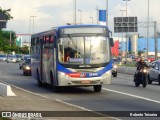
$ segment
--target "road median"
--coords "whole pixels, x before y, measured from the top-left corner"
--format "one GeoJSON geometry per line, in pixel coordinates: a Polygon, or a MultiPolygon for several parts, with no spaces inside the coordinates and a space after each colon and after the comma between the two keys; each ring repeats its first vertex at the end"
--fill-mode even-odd
{"type": "Polygon", "coordinates": [[[122,66],[118,66],[117,70],[119,74],[120,73],[132,75],[134,75],[136,70],[136,67],[132,67],[122,66]]]}
{"type": "Polygon", "coordinates": [[[14,92],[12,91],[11,86],[3,83],[0,83],[0,96],[16,96],[14,92]]]}

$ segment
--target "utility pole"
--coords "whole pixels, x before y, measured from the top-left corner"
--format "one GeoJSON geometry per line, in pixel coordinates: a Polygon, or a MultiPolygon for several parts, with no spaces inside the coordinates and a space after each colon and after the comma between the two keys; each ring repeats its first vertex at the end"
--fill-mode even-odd
{"type": "Polygon", "coordinates": [[[158,36],[157,27],[157,23],[158,22],[154,21],[154,32],[155,46],[155,60],[157,60],[158,48],[158,36]]]}
{"type": "MultiPolygon", "coordinates": [[[[127,61],[127,46],[128,48],[127,42],[128,36],[126,31],[126,46],[125,59],[126,63],[127,61]]],[[[122,1],[126,1],[126,18],[127,16],[127,2],[131,0],[124,0],[122,1]]]]}
{"type": "Polygon", "coordinates": [[[80,24],[82,24],[82,10],[78,10],[80,13],[80,24]]]}
{"type": "Polygon", "coordinates": [[[76,24],[76,0],[73,0],[73,24],[76,24]]]}
{"type": "Polygon", "coordinates": [[[99,8],[97,4],[97,10],[96,8],[97,12],[97,24],[99,24],[99,8]]]}
{"type": "Polygon", "coordinates": [[[108,28],[108,0],[106,0],[106,25],[108,28]]]}
{"type": "Polygon", "coordinates": [[[34,26],[35,28],[34,23],[34,18],[37,16],[31,16],[32,19],[33,17],[33,24],[32,29],[32,33],[34,33],[34,26]]]}
{"type": "Polygon", "coordinates": [[[93,25],[93,17],[90,17],[92,22],[93,25]]]}
{"type": "Polygon", "coordinates": [[[149,0],[148,1],[148,11],[147,24],[147,59],[148,61],[149,49],[149,0]]]}
{"type": "Polygon", "coordinates": [[[12,45],[12,32],[10,30],[10,48],[12,45]]]}
{"type": "MultiPolygon", "coordinates": [[[[123,26],[122,29],[122,38],[121,47],[122,47],[121,56],[123,53],[123,26]]],[[[123,12],[127,11],[125,10],[120,10],[122,13],[122,23],[123,21],[123,12]]]]}

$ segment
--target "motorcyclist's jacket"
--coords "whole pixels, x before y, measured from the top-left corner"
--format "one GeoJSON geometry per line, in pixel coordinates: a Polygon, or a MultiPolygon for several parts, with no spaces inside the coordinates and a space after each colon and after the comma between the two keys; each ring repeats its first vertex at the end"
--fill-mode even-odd
{"type": "Polygon", "coordinates": [[[136,64],[137,70],[139,70],[145,67],[148,68],[150,67],[145,63],[147,62],[138,61],[136,64]]]}

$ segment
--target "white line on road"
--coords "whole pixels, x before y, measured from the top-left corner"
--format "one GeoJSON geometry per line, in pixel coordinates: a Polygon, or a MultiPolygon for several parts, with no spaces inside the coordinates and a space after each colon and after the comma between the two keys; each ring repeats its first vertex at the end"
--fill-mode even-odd
{"type": "MultiPolygon", "coordinates": [[[[69,103],[66,102],[58,99],[53,99],[56,101],[67,105],[70,106],[78,108],[82,110],[90,111],[97,114],[102,115],[104,117],[106,117],[106,115],[93,111],[80,106],[69,103]]],[[[42,97],[46,99],[51,99],[49,97],[36,93],[30,91],[17,86],[10,84],[9,84],[5,82],[2,82],[16,88],[20,90],[22,90],[31,94],[42,97]]],[[[114,117],[107,117],[114,120],[121,120],[121,119],[114,117]]]]}
{"type": "Polygon", "coordinates": [[[148,101],[154,102],[160,104],[160,101],[155,100],[148,98],[143,97],[131,94],[118,91],[110,89],[105,88],[101,88],[104,90],[116,93],[125,95],[137,98],[142,99],[148,101]]]}

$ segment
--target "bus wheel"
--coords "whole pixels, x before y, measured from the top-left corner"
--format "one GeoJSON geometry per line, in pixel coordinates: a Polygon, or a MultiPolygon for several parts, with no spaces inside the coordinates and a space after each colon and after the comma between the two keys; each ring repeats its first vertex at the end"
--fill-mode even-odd
{"type": "Polygon", "coordinates": [[[42,81],[40,79],[39,72],[37,70],[37,79],[38,87],[42,87],[43,85],[42,81]]]}
{"type": "Polygon", "coordinates": [[[55,86],[54,84],[54,80],[52,72],[50,72],[51,84],[52,89],[54,92],[58,92],[58,86],[55,86]]]}
{"type": "Polygon", "coordinates": [[[97,85],[93,86],[94,88],[94,92],[101,92],[102,86],[103,85],[97,85]]]}

